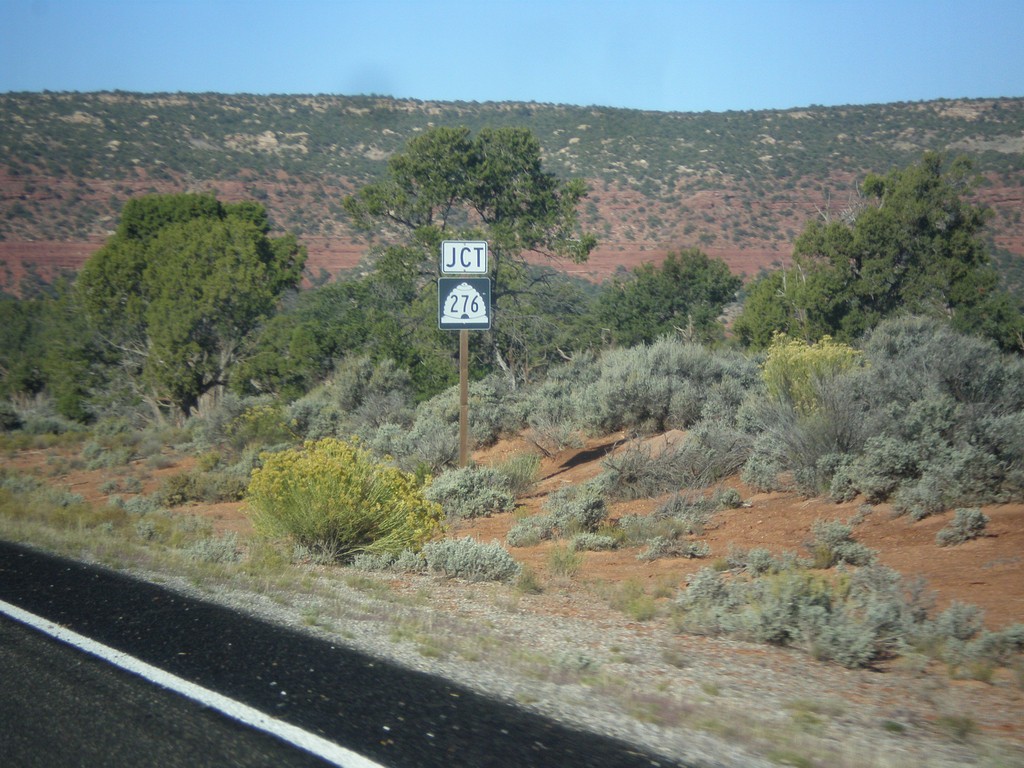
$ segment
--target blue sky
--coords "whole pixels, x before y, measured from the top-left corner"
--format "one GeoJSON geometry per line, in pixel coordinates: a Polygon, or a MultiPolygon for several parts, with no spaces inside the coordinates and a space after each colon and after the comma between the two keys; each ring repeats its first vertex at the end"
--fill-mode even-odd
{"type": "Polygon", "coordinates": [[[1024,2],[1020,0],[861,0],[855,3],[820,0],[438,0],[429,3],[410,0],[120,0],[0,0],[0,91],[97,90],[276,93],[381,94],[427,100],[528,101],[672,111],[714,111],[927,100],[936,98],[1024,96],[1024,2]]]}

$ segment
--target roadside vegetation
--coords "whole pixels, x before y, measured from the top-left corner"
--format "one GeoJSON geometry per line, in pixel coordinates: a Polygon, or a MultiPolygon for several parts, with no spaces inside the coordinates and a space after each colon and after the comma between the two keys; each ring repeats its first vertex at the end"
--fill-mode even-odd
{"type": "MultiPolygon", "coordinates": [[[[634,547],[639,562],[674,556],[707,560],[708,565],[679,589],[671,607],[659,609],[683,631],[720,634],[803,648],[816,657],[858,667],[908,653],[929,655],[956,669],[1022,665],[1024,627],[985,631],[977,610],[965,605],[934,615],[902,576],[875,564],[875,553],[856,541],[856,526],[835,522],[816,524],[806,551],[711,553],[701,538],[720,510],[738,507],[744,500],[721,482],[738,474],[752,488],[883,504],[913,520],[957,510],[934,546],[953,546],[984,534],[987,519],[976,506],[1024,499],[1024,361],[935,321],[914,318],[885,321],[856,349],[828,341],[794,350],[792,341],[780,336],[763,361],[668,338],[564,365],[556,380],[571,374],[584,383],[570,390],[540,384],[512,389],[491,381],[470,399],[495,417],[486,441],[520,433],[553,439],[530,423],[529,413],[558,412],[562,420],[544,426],[562,441],[618,433],[621,447],[606,457],[596,479],[550,494],[538,514],[518,519],[502,543],[445,537],[444,530],[463,520],[511,512],[535,482],[539,453],[517,455],[497,465],[457,468],[451,451],[427,454],[424,446],[394,440],[395,432],[433,434],[443,446],[457,439],[457,413],[445,408],[450,391],[415,406],[406,392],[404,424],[360,425],[363,436],[349,443],[350,422],[326,433],[256,399],[230,397],[178,428],[132,430],[124,420],[78,426],[49,411],[44,401],[17,411],[23,427],[3,433],[9,454],[37,446],[61,449],[66,458],[50,470],[57,476],[73,468],[108,469],[105,502],[89,502],[38,477],[4,471],[0,490],[4,538],[35,541],[66,551],[80,548],[130,559],[153,547],[172,558],[247,567],[269,556],[279,563],[352,564],[360,570],[441,574],[447,577],[514,582],[523,576],[515,550],[553,540],[552,571],[571,578],[585,552],[634,547]],[[187,503],[235,501],[243,498],[262,541],[212,535],[209,521],[187,515],[187,503]],[[195,460],[192,468],[151,481],[169,443],[195,460]],[[612,504],[623,499],[660,499],[648,514],[609,517],[612,504]]],[[[396,392],[369,390],[366,397],[388,399],[396,392]]]]}
{"type": "MultiPolygon", "coordinates": [[[[817,659],[855,668],[920,657],[981,680],[1008,669],[1024,687],[1024,624],[986,630],[980,609],[960,603],[936,613],[920,585],[877,563],[877,553],[857,541],[857,522],[819,521],[804,549],[712,552],[704,537],[721,513],[745,504],[730,479],[758,492],[786,491],[841,502],[885,503],[914,522],[956,510],[934,547],[954,547],[986,534],[982,505],[1024,501],[1024,360],[1018,338],[1023,320],[997,285],[978,232],[984,215],[959,197],[967,169],[932,155],[910,169],[865,182],[884,203],[852,221],[808,226],[793,269],[762,277],[747,290],[733,339],[718,318],[741,286],[721,265],[694,249],[595,289],[526,263],[523,253],[537,249],[583,262],[594,242],[575,217],[586,189],[541,171],[539,145],[525,130],[430,131],[390,161],[391,176],[347,199],[351,217],[387,239],[363,274],[297,293],[304,251],[293,237],[270,238],[263,207],[194,195],[150,196],[127,206],[118,230],[76,281],[29,301],[5,301],[0,447],[11,459],[45,448],[53,462],[34,474],[0,470],[0,536],[126,567],[179,572],[279,595],[320,568],[366,590],[382,589],[370,574],[432,574],[439,578],[505,584],[525,596],[573,582],[590,554],[630,547],[640,564],[676,557],[705,562],[688,582],[661,586],[658,598],[627,584],[605,593],[606,600],[638,621],[665,620],[680,632],[717,635],[800,649],[817,659]],[[484,466],[458,467],[458,397],[453,340],[435,329],[436,295],[430,274],[440,241],[469,234],[492,242],[492,270],[502,323],[475,341],[469,393],[473,443],[479,448],[521,436],[533,449],[484,466]],[[614,443],[595,478],[548,493],[537,514],[521,515],[520,503],[535,490],[541,458],[602,436],[614,443]],[[256,535],[215,534],[208,519],[187,513],[194,503],[243,503],[256,535]],[[503,542],[457,536],[459,524],[497,515],[517,516],[503,542]],[[101,499],[84,499],[59,480],[82,468],[105,473],[101,499]],[[901,248],[865,255],[858,248],[911,221],[915,228],[901,248]],[[517,550],[549,543],[546,577],[516,561],[517,550]],[[899,258],[913,276],[882,295],[876,282],[899,258]],[[930,189],[928,216],[911,217],[910,186],[930,189]],[[611,516],[613,504],[648,501],[645,513],[611,516]],[[184,313],[173,298],[184,294],[197,299],[184,313]],[[191,253],[195,270],[169,258],[191,253]],[[438,179],[438,162],[460,171],[438,179]]],[[[437,654],[420,627],[395,628],[437,654]]]]}

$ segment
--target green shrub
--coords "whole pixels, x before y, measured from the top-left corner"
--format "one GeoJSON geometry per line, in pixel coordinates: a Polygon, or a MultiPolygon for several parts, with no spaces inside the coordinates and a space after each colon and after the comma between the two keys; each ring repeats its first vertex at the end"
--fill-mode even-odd
{"type": "Polygon", "coordinates": [[[549,551],[547,561],[549,571],[553,576],[567,578],[571,578],[577,574],[582,566],[583,558],[581,554],[570,546],[555,546],[549,551]]]}
{"type": "Polygon", "coordinates": [[[948,608],[936,617],[933,627],[935,633],[942,639],[964,642],[970,641],[979,635],[984,629],[984,613],[982,609],[974,605],[953,601],[948,608]]]}
{"type": "Polygon", "coordinates": [[[977,508],[963,508],[955,510],[953,521],[936,533],[936,542],[941,547],[957,545],[982,536],[990,519],[977,508]]]}
{"type": "Polygon", "coordinates": [[[584,532],[595,532],[608,516],[609,510],[600,488],[592,483],[586,483],[578,486],[569,486],[551,493],[545,502],[544,506],[548,513],[548,517],[553,528],[564,534],[584,532]]]}
{"type": "Polygon", "coordinates": [[[731,488],[721,488],[714,493],[713,500],[714,504],[721,509],[737,509],[743,505],[742,497],[738,490],[731,488]]]}
{"type": "MultiPolygon", "coordinates": [[[[469,408],[472,415],[470,426],[471,436],[477,446],[491,445],[504,434],[518,434],[526,424],[528,410],[523,393],[512,385],[509,377],[499,374],[492,374],[479,381],[469,382],[469,408]]],[[[451,390],[454,396],[456,387],[451,390]]]]}
{"type": "Polygon", "coordinates": [[[652,511],[651,516],[656,519],[675,518],[679,519],[686,518],[691,518],[698,527],[702,527],[708,516],[713,511],[712,506],[699,496],[676,491],[652,511]]]}
{"type": "Polygon", "coordinates": [[[978,730],[978,726],[974,719],[967,715],[959,714],[952,715],[942,715],[936,719],[936,726],[946,733],[955,741],[959,743],[966,743],[978,730]]]}
{"type": "Polygon", "coordinates": [[[465,467],[447,471],[436,477],[424,493],[426,498],[441,505],[448,517],[452,519],[470,519],[509,511],[514,507],[515,499],[513,495],[507,488],[507,477],[491,467],[465,467]]]}
{"type": "Polygon", "coordinates": [[[529,492],[537,482],[541,460],[539,454],[522,452],[511,455],[493,467],[504,479],[504,485],[514,497],[518,498],[529,492]]]}
{"type": "Polygon", "coordinates": [[[419,415],[411,427],[396,423],[387,423],[380,426],[368,437],[368,444],[379,454],[393,457],[397,465],[407,471],[437,476],[446,469],[457,465],[459,456],[459,436],[458,423],[450,421],[435,413],[427,412],[419,415]]]}
{"type": "Polygon", "coordinates": [[[641,434],[652,434],[675,428],[687,428],[699,419],[731,421],[744,391],[758,382],[756,364],[736,353],[713,351],[701,345],[684,343],[680,340],[665,337],[651,344],[606,351],[599,361],[597,379],[587,387],[586,399],[593,407],[579,415],[587,426],[605,433],[626,430],[641,434]]]}
{"type": "Polygon", "coordinates": [[[595,533],[586,532],[575,535],[570,542],[570,547],[577,551],[606,551],[616,548],[618,541],[613,537],[595,533]]]}
{"type": "MultiPolygon", "coordinates": [[[[763,398],[748,395],[737,413],[737,426],[753,437],[753,450],[743,469],[743,479],[759,490],[775,490],[789,483],[808,495],[827,493],[835,500],[847,501],[862,493],[870,502],[892,501],[897,512],[920,518],[957,506],[1010,500],[1024,495],[1024,361],[1000,354],[993,345],[956,333],[942,323],[914,318],[884,322],[864,341],[863,364],[856,363],[821,375],[811,372],[802,385],[788,375],[789,359],[783,367],[788,373],[766,387],[779,397],[763,398]]],[[[813,351],[804,344],[801,355],[813,351]]]]}
{"type": "Polygon", "coordinates": [[[202,562],[216,563],[235,562],[241,559],[241,554],[237,540],[237,535],[232,531],[218,537],[208,537],[197,540],[185,548],[184,553],[190,559],[202,562]]]}
{"type": "Polygon", "coordinates": [[[22,414],[21,430],[27,434],[40,436],[45,435],[62,435],[69,432],[81,431],[83,427],[75,422],[60,415],[54,414],[45,409],[40,411],[34,411],[22,414]]]}
{"type": "Polygon", "coordinates": [[[675,385],[669,397],[667,419],[667,423],[677,428],[685,428],[699,421],[705,406],[706,394],[696,383],[690,380],[683,380],[675,385]]]}
{"type": "Polygon", "coordinates": [[[158,495],[139,495],[122,501],[120,505],[130,514],[142,516],[163,511],[164,507],[161,503],[158,495]]]}
{"type": "Polygon", "coordinates": [[[593,386],[592,400],[596,406],[595,413],[583,415],[588,419],[588,425],[606,433],[627,429],[644,435],[665,431],[674,382],[665,371],[656,369],[651,362],[651,350],[646,344],[629,349],[612,349],[603,355],[600,362],[600,378],[593,386]]]}
{"type": "Polygon", "coordinates": [[[875,658],[891,657],[903,651],[926,623],[929,612],[933,606],[930,595],[925,589],[923,579],[906,580],[896,571],[882,566],[868,565],[857,570],[850,578],[843,605],[847,616],[855,618],[864,626],[869,629],[874,637],[875,658]]]}
{"type": "Polygon", "coordinates": [[[450,578],[461,578],[473,581],[496,581],[509,582],[515,580],[521,572],[521,567],[498,542],[483,544],[467,537],[459,540],[450,539],[428,542],[423,548],[422,552],[429,570],[440,572],[450,578]]]}
{"type": "Polygon", "coordinates": [[[68,508],[84,505],[85,499],[81,494],[73,493],[65,488],[48,485],[31,476],[15,472],[8,472],[0,467],[0,490],[7,491],[15,497],[21,497],[22,501],[33,503],[37,502],[43,505],[60,508],[68,508]]]}
{"type": "Polygon", "coordinates": [[[210,503],[230,502],[240,500],[244,497],[249,478],[225,471],[201,474],[199,481],[200,500],[210,503]]]}
{"type": "Polygon", "coordinates": [[[893,494],[891,499],[894,515],[908,515],[915,521],[943,512],[957,495],[943,481],[943,477],[935,473],[925,472],[917,481],[905,481],[893,494]]]}
{"type": "Polygon", "coordinates": [[[861,454],[865,438],[863,405],[856,399],[855,380],[850,376],[840,376],[819,381],[816,388],[817,405],[813,410],[801,411],[785,401],[776,401],[772,407],[772,420],[767,433],[777,445],[778,454],[782,457],[785,468],[792,472],[798,490],[808,496],[819,495],[830,491],[836,473],[847,465],[853,456],[861,454]]]}
{"type": "Polygon", "coordinates": [[[207,451],[198,457],[196,463],[196,468],[203,472],[207,472],[212,471],[222,464],[223,457],[219,451],[207,451]]]}
{"type": "Polygon", "coordinates": [[[247,482],[246,478],[224,472],[202,472],[194,470],[166,477],[161,483],[156,493],[157,500],[166,507],[174,507],[193,502],[217,503],[241,500],[245,493],[247,482]]]}
{"type": "Polygon", "coordinates": [[[288,407],[286,420],[306,440],[316,440],[328,437],[338,438],[352,434],[371,434],[382,425],[392,423],[406,426],[412,421],[412,389],[409,374],[388,358],[376,363],[366,356],[354,356],[344,358],[326,382],[297,400],[288,407]]]}
{"type": "Polygon", "coordinates": [[[598,371],[593,356],[588,353],[576,354],[571,362],[552,368],[546,379],[529,389],[524,396],[523,403],[529,428],[527,435],[541,450],[550,455],[570,446],[575,447],[582,445],[581,436],[587,421],[584,414],[593,412],[593,408],[584,405],[588,389],[597,379],[598,371]]]}
{"type": "MultiPolygon", "coordinates": [[[[955,667],[970,664],[979,668],[1017,664],[1024,649],[1024,625],[1015,625],[998,632],[986,632],[983,627],[983,613],[978,607],[955,602],[933,620],[928,617],[933,605],[920,580],[907,581],[894,570],[875,565],[864,566],[851,575],[834,580],[791,563],[778,562],[778,569],[761,576],[752,568],[728,577],[711,568],[704,568],[689,578],[688,586],[677,595],[678,627],[685,631],[732,635],[758,641],[802,648],[818,659],[833,661],[848,667],[862,667],[917,647],[955,667]]],[[[730,563],[746,559],[746,553],[730,552],[730,563]]],[[[765,563],[771,559],[765,552],[765,563]]]]}
{"type": "Polygon", "coordinates": [[[784,570],[784,566],[777,561],[767,549],[761,548],[752,548],[747,554],[746,570],[751,573],[757,575],[784,570]]]}
{"type": "MultiPolygon", "coordinates": [[[[481,381],[471,382],[469,386],[469,407],[472,414],[469,425],[471,441],[478,446],[493,444],[502,433],[517,431],[524,425],[525,418],[518,391],[511,388],[505,377],[493,375],[481,381]]],[[[458,428],[460,416],[459,389],[456,385],[417,406],[413,417],[412,430],[417,441],[441,434],[454,436],[457,457],[458,428]]]]}
{"type": "Polygon", "coordinates": [[[537,515],[519,520],[511,527],[506,537],[506,541],[510,547],[522,547],[535,546],[542,541],[552,538],[554,531],[554,525],[549,515],[537,515]]]}
{"type": "MultiPolygon", "coordinates": [[[[978,420],[976,433],[972,437],[980,449],[993,458],[994,471],[990,477],[994,492],[990,495],[992,502],[1024,498],[1024,407],[1015,411],[987,414],[978,420]]],[[[1024,364],[1019,372],[1024,379],[1024,364]]]]}
{"type": "Polygon", "coordinates": [[[755,438],[752,444],[750,454],[741,469],[740,478],[742,482],[759,492],[767,492],[783,490],[785,485],[780,478],[787,466],[779,441],[772,434],[764,434],[755,438]]]}
{"type": "Polygon", "coordinates": [[[22,424],[22,419],[16,408],[8,401],[0,401],[0,431],[13,431],[21,428],[22,424]]]}
{"type": "Polygon", "coordinates": [[[977,637],[971,640],[966,652],[969,658],[979,660],[999,666],[1007,667],[1019,660],[1020,655],[1024,653],[1024,624],[1018,623],[994,632],[983,632],[977,637]]]}
{"type": "Polygon", "coordinates": [[[818,659],[834,661],[848,667],[865,666],[882,652],[875,629],[859,612],[848,585],[835,585],[825,578],[804,570],[788,570],[747,580],[727,581],[713,569],[701,569],[692,579],[677,601],[683,611],[682,626],[689,630],[731,634],[759,642],[802,647],[818,659]]]}
{"type": "Polygon", "coordinates": [[[95,441],[88,441],[82,446],[81,455],[86,462],[86,469],[93,470],[127,465],[133,459],[133,449],[128,446],[120,446],[110,447],[95,441]]]}
{"type": "Polygon", "coordinates": [[[645,545],[657,537],[676,538],[688,534],[688,526],[679,522],[674,518],[661,518],[654,515],[630,515],[619,517],[617,528],[621,533],[623,544],[627,546],[645,545]]]}
{"type": "Polygon", "coordinates": [[[606,457],[602,462],[604,469],[604,478],[614,498],[625,499],[651,498],[666,492],[688,485],[692,479],[688,458],[683,451],[681,442],[668,440],[656,451],[648,441],[633,440],[622,449],[606,457]]]}
{"type": "Polygon", "coordinates": [[[737,615],[738,628],[741,634],[759,642],[782,645],[788,645],[806,642],[819,635],[837,612],[837,595],[831,582],[819,575],[804,571],[788,571],[765,576],[746,584],[746,605],[737,615]]]}
{"type": "Polygon", "coordinates": [[[867,407],[865,427],[870,434],[908,443],[916,458],[916,471],[909,474],[910,482],[932,473],[937,479],[932,485],[946,497],[946,505],[1002,500],[1024,491],[1018,469],[1024,456],[1024,420],[1020,415],[1024,409],[1024,360],[1002,354],[990,343],[956,332],[944,323],[920,318],[909,318],[881,323],[863,344],[871,373],[861,378],[859,398],[867,407]]]}
{"type": "Polygon", "coordinates": [[[667,537],[656,537],[649,542],[647,549],[637,555],[637,559],[643,561],[651,561],[665,557],[680,557],[697,559],[707,557],[710,553],[710,547],[704,542],[683,541],[667,537]]]}
{"type": "Polygon", "coordinates": [[[438,531],[442,514],[440,506],[424,498],[422,490],[412,475],[381,463],[357,443],[328,438],[315,442],[308,442],[301,448],[263,455],[263,466],[254,471],[246,496],[249,513],[258,532],[266,536],[290,536],[297,543],[336,559],[346,561],[359,552],[399,552],[404,549],[417,550],[438,531]]]}
{"type": "Polygon", "coordinates": [[[516,590],[524,594],[530,594],[534,595],[543,593],[543,586],[535,571],[527,565],[522,567],[520,574],[515,583],[516,590]]]}
{"type": "Polygon", "coordinates": [[[641,582],[635,579],[630,579],[620,585],[618,589],[609,596],[609,603],[613,608],[626,614],[635,621],[645,622],[655,618],[658,613],[658,606],[654,597],[646,593],[641,582]]]}
{"type": "Polygon", "coordinates": [[[365,552],[358,553],[353,557],[351,565],[355,568],[371,571],[386,571],[398,573],[420,573],[425,571],[427,567],[425,559],[422,552],[415,552],[411,550],[405,549],[398,553],[388,552],[375,553],[365,552]]]}
{"type": "Polygon", "coordinates": [[[856,668],[866,666],[879,655],[877,644],[878,639],[873,627],[841,608],[833,609],[831,613],[824,609],[812,609],[804,612],[801,618],[803,625],[803,631],[809,652],[814,658],[825,661],[833,661],[847,668],[856,668]]]}
{"type": "Polygon", "coordinates": [[[736,631],[735,617],[744,600],[739,589],[726,580],[721,573],[709,567],[705,567],[688,577],[686,588],[680,591],[675,602],[682,612],[679,622],[679,628],[690,632],[713,635],[736,631]]]}
{"type": "Polygon", "coordinates": [[[735,379],[727,378],[720,381],[715,381],[707,388],[705,401],[701,409],[699,419],[688,422],[688,424],[707,423],[718,423],[730,426],[734,425],[738,411],[746,396],[747,391],[743,383],[735,379]]]}
{"type": "Polygon", "coordinates": [[[813,540],[809,547],[813,555],[815,568],[828,568],[843,563],[856,566],[867,565],[873,562],[876,555],[875,551],[853,540],[851,526],[835,521],[826,522],[818,520],[812,526],[813,540]]]}
{"type": "Polygon", "coordinates": [[[135,528],[136,535],[144,541],[154,541],[160,538],[160,532],[156,523],[152,520],[147,518],[137,521],[135,528]]]}
{"type": "Polygon", "coordinates": [[[725,420],[704,419],[695,426],[688,435],[681,448],[681,460],[689,476],[686,485],[693,487],[706,487],[725,479],[741,469],[749,457],[753,448],[753,442],[749,435],[739,430],[725,420]]]}
{"type": "Polygon", "coordinates": [[[143,489],[142,481],[138,478],[133,476],[128,476],[123,479],[121,483],[121,489],[124,493],[139,494],[143,489]]]}
{"type": "Polygon", "coordinates": [[[796,566],[795,557],[788,561],[784,558],[776,559],[766,548],[753,548],[749,550],[738,549],[731,546],[726,558],[728,564],[731,569],[741,570],[753,576],[758,576],[771,573],[776,573],[796,566]]]}
{"type": "Polygon", "coordinates": [[[241,417],[248,409],[272,406],[272,401],[270,397],[242,398],[228,391],[216,400],[212,406],[204,408],[188,422],[195,447],[201,450],[208,450],[230,441],[230,433],[231,424],[241,417]]]}
{"type": "Polygon", "coordinates": [[[33,476],[16,472],[10,472],[0,467],[0,489],[6,490],[19,495],[32,493],[45,487],[43,483],[33,476]]]}
{"type": "Polygon", "coordinates": [[[714,499],[694,498],[687,494],[675,493],[653,511],[651,518],[655,521],[663,521],[671,523],[671,529],[681,534],[698,535],[703,534],[714,512],[718,506],[714,499]]]}
{"type": "Polygon", "coordinates": [[[189,502],[199,501],[200,497],[197,479],[199,475],[192,472],[179,472],[178,474],[170,475],[161,480],[160,486],[157,490],[157,499],[164,507],[178,507],[189,502]]]}
{"type": "Polygon", "coordinates": [[[837,503],[852,501],[857,496],[859,492],[854,482],[848,457],[844,457],[834,464],[827,494],[829,498],[837,503]]]}
{"type": "Polygon", "coordinates": [[[889,496],[901,483],[916,479],[920,476],[918,463],[921,457],[921,451],[917,445],[897,437],[878,436],[867,439],[863,453],[855,459],[851,468],[853,485],[863,494],[870,503],[885,501],[889,496]]]}

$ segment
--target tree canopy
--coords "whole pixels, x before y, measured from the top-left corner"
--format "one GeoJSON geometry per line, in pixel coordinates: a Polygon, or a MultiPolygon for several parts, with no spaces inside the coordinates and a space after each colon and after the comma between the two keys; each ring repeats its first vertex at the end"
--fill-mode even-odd
{"type": "Polygon", "coordinates": [[[377,270],[403,280],[401,272],[416,273],[424,298],[437,271],[440,243],[445,239],[483,239],[489,243],[489,270],[493,282],[492,297],[496,315],[503,317],[487,335],[494,362],[515,379],[523,379],[537,358],[520,347],[530,334],[523,334],[521,321],[552,276],[530,271],[526,258],[531,253],[583,263],[597,242],[593,236],[579,231],[576,207],[586,194],[585,184],[579,179],[563,181],[542,169],[540,144],[529,130],[520,128],[483,128],[473,137],[468,128],[437,127],[409,141],[405,151],[390,158],[385,180],[364,187],[345,201],[345,209],[358,227],[383,233],[391,246],[378,255],[377,270]],[[532,360],[524,366],[517,366],[515,360],[532,360]]]}
{"type": "Polygon", "coordinates": [[[182,194],[148,196],[128,201],[116,234],[87,262],[76,283],[76,294],[93,329],[105,343],[117,350],[125,370],[138,385],[140,393],[155,404],[171,406],[185,416],[197,409],[203,395],[227,385],[232,367],[240,360],[246,339],[268,318],[284,290],[298,285],[307,254],[291,234],[271,239],[265,210],[258,203],[223,204],[211,195],[182,194]]]}
{"type": "Polygon", "coordinates": [[[734,329],[743,342],[759,348],[768,345],[773,332],[785,332],[812,342],[826,334],[848,342],[874,327],[884,318],[903,313],[947,318],[959,329],[987,334],[1007,349],[1020,344],[1020,310],[998,284],[998,275],[991,263],[983,231],[989,211],[966,198],[978,185],[969,160],[961,157],[951,161],[939,153],[925,153],[920,162],[884,175],[869,175],[860,187],[866,204],[852,216],[810,221],[795,242],[792,267],[769,275],[751,287],[748,299],[734,329]]]}
{"type": "Polygon", "coordinates": [[[650,342],[662,335],[681,333],[693,341],[709,342],[717,340],[723,332],[717,319],[725,305],[733,300],[741,285],[741,279],[731,274],[726,264],[720,260],[712,260],[699,249],[691,248],[678,253],[669,253],[661,266],[647,262],[634,269],[628,278],[617,278],[601,292],[595,311],[598,321],[614,342],[626,346],[650,342]]]}

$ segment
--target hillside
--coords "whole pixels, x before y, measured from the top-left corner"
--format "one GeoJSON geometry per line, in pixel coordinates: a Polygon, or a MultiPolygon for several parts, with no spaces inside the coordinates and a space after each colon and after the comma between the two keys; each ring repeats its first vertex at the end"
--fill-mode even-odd
{"type": "Polygon", "coordinates": [[[23,278],[46,280],[62,271],[75,270],[115,227],[120,206],[130,197],[150,192],[212,190],[227,201],[253,197],[266,205],[276,227],[298,233],[309,247],[311,278],[355,266],[368,243],[348,229],[340,199],[381,173],[387,158],[418,133],[434,125],[528,126],[542,143],[546,167],[559,175],[585,177],[592,191],[581,212],[584,225],[599,236],[601,246],[578,274],[596,280],[677,249],[696,245],[748,277],[789,257],[792,240],[809,218],[856,204],[856,186],[865,174],[907,165],[929,149],[970,155],[985,180],[977,195],[995,211],[990,226],[993,249],[1012,287],[1024,286],[1024,99],[985,99],[723,113],[671,113],[531,103],[440,103],[373,97],[43,92],[0,94],[0,289],[16,292],[23,278]]]}

